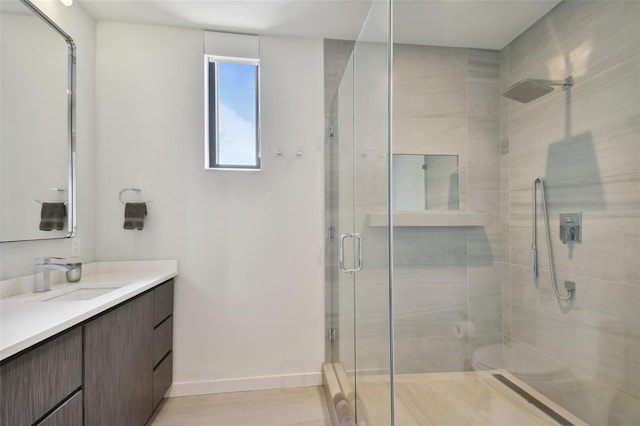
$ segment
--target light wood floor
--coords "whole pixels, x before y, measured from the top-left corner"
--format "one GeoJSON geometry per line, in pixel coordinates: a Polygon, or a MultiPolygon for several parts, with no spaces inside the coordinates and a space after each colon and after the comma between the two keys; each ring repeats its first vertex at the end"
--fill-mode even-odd
{"type": "MultiPolygon", "coordinates": [[[[457,372],[453,373],[409,374],[396,376],[396,426],[476,426],[481,425],[502,426],[558,426],[556,422],[486,372],[457,372]]],[[[150,426],[330,426],[331,422],[321,386],[206,395],[188,397],[168,398],[150,424],[150,426]]],[[[358,396],[367,426],[388,426],[389,412],[389,389],[388,378],[379,376],[364,376],[358,380],[358,396]]],[[[501,369],[500,372],[554,410],[576,425],[585,425],[582,421],[501,369]]]]}
{"type": "Polygon", "coordinates": [[[150,425],[155,426],[283,426],[293,425],[316,426],[330,426],[331,422],[321,386],[310,387],[229,393],[170,398],[164,403],[150,425]]]}

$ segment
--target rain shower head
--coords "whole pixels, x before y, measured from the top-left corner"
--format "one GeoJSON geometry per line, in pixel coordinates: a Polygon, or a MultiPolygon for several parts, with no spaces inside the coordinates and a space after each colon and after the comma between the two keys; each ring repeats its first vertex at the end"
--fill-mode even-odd
{"type": "Polygon", "coordinates": [[[551,86],[562,86],[564,90],[567,90],[573,86],[574,82],[572,77],[569,77],[563,81],[542,80],[530,79],[527,78],[518,82],[505,91],[502,95],[510,99],[523,103],[527,103],[552,92],[555,89],[551,86]]]}

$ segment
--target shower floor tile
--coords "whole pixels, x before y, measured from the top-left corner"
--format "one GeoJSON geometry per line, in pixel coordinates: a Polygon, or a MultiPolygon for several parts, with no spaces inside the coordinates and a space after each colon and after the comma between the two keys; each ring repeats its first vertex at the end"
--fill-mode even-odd
{"type": "MultiPolygon", "coordinates": [[[[537,426],[548,425],[559,426],[557,422],[492,376],[492,374],[502,374],[528,393],[575,425],[585,425],[585,423],[505,371],[408,374],[396,376],[396,426],[432,425],[445,426],[483,425],[502,426],[537,426]]],[[[367,426],[374,426],[388,424],[389,379],[376,376],[366,376],[359,379],[357,387],[361,411],[367,426]]]]}

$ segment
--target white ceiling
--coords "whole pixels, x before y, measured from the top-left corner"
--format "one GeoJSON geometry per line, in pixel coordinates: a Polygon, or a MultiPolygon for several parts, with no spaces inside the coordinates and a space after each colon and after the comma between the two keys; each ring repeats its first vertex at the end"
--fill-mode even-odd
{"type": "MultiPolygon", "coordinates": [[[[370,0],[78,0],[97,20],[164,25],[243,33],[346,39],[355,39],[369,8],[370,0]]],[[[394,41],[402,43],[498,49],[502,48],[557,4],[561,0],[396,0],[394,8],[394,41]]]]}

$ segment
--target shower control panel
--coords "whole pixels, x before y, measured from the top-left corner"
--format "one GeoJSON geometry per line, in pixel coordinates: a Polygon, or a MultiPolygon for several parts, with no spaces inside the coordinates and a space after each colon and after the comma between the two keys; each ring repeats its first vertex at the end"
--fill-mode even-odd
{"type": "Polygon", "coordinates": [[[576,213],[560,213],[560,238],[563,244],[570,242],[581,242],[581,211],[576,213]]]}

